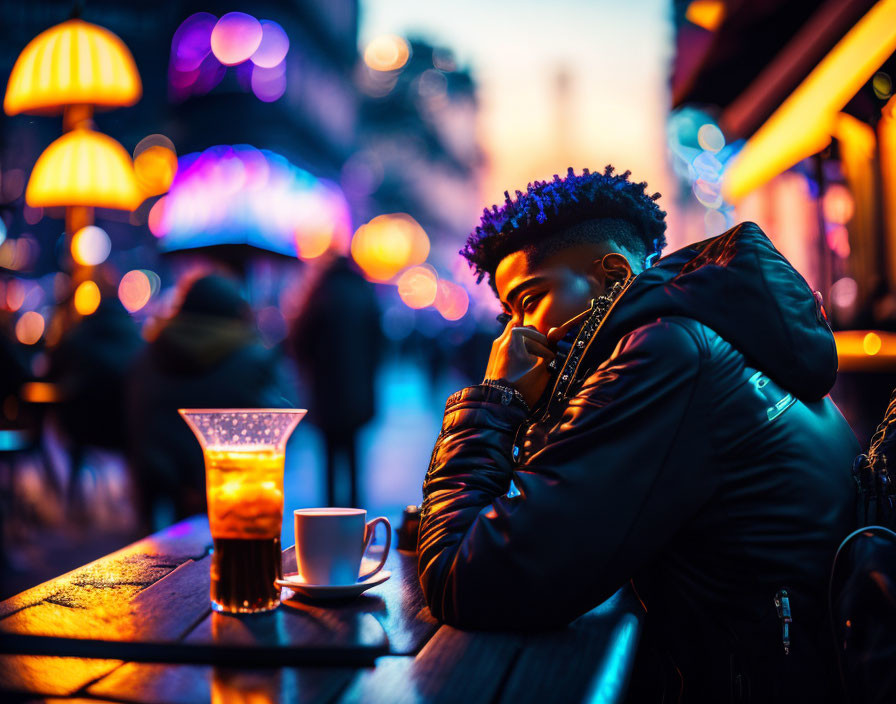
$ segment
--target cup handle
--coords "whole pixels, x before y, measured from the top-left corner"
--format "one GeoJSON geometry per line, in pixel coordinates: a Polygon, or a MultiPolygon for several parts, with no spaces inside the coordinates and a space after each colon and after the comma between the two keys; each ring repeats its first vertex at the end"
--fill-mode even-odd
{"type": "Polygon", "coordinates": [[[391,525],[387,518],[383,517],[377,517],[367,523],[365,527],[365,540],[362,555],[366,553],[374,536],[375,528],[376,524],[382,522],[386,528],[386,544],[380,561],[378,565],[370,571],[359,576],[359,581],[365,580],[377,573],[384,567],[391,545],[391,525]]]}

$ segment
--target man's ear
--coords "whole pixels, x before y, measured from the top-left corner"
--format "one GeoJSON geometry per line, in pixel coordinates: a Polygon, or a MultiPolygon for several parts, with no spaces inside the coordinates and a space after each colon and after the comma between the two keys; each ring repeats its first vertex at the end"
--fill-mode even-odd
{"type": "Polygon", "coordinates": [[[598,274],[603,281],[606,287],[616,281],[625,281],[630,278],[633,272],[631,265],[625,255],[617,252],[612,252],[595,261],[594,264],[598,274]]]}

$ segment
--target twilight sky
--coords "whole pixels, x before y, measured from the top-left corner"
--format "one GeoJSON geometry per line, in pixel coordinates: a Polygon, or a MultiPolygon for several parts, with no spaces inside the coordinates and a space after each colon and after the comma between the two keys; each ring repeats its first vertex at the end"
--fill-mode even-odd
{"type": "Polygon", "coordinates": [[[667,79],[673,48],[673,31],[668,0],[514,0],[362,0],[361,44],[382,33],[416,36],[453,49],[461,65],[469,66],[479,87],[481,141],[489,163],[483,183],[483,204],[501,201],[504,189],[523,189],[528,181],[565,172],[567,166],[596,170],[611,162],[619,171],[632,170],[634,179],[648,181],[650,192],[660,190],[665,196],[659,203],[671,211],[672,182],[665,161],[665,117],[669,98],[667,79]]]}

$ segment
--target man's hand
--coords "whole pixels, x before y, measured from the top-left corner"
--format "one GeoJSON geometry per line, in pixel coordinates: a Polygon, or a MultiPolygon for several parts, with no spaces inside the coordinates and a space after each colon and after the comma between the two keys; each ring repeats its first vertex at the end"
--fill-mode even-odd
{"type": "Polygon", "coordinates": [[[511,319],[503,332],[493,343],[485,377],[486,380],[504,381],[518,390],[529,406],[533,407],[542,394],[549,380],[549,370],[546,365],[556,356],[548,345],[548,339],[532,327],[517,327],[511,319]]]}

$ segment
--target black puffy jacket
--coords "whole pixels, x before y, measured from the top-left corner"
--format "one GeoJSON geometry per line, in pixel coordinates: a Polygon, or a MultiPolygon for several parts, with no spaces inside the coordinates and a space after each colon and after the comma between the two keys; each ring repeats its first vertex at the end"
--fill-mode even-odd
{"type": "Polygon", "coordinates": [[[663,655],[667,671],[680,672],[685,701],[822,701],[837,694],[824,606],[827,575],[837,546],[853,526],[854,488],[849,466],[859,449],[852,431],[827,395],[837,374],[836,347],[822,308],[812,290],[754,223],[744,223],[717,237],[675,251],[635,278],[595,332],[586,323],[546,402],[532,414],[494,388],[474,385],[450,397],[425,482],[419,545],[419,579],[434,615],[458,627],[511,629],[561,626],[592,608],[631,580],[648,610],[646,642],[663,655]],[[774,595],[783,588],[789,592],[793,614],[790,655],[785,655],[774,595]]]}

